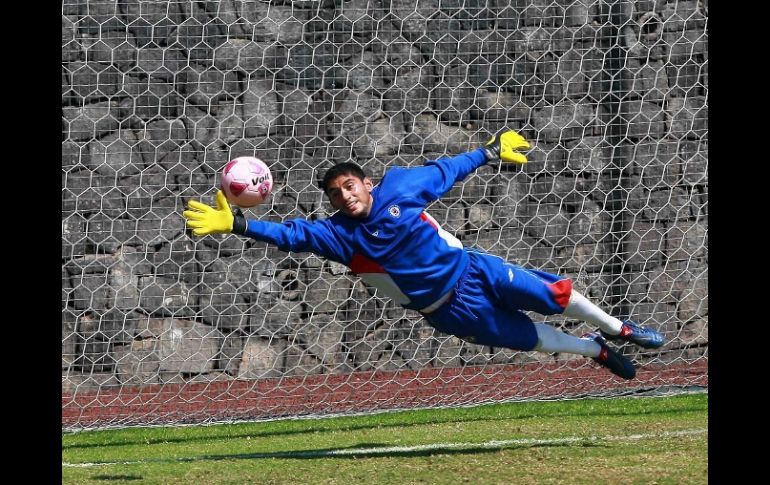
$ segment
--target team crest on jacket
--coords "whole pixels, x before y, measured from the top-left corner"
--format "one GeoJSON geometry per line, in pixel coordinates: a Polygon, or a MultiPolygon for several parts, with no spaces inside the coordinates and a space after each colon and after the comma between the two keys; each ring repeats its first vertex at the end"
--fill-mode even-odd
{"type": "Polygon", "coordinates": [[[400,217],[401,212],[400,211],[400,207],[397,205],[393,205],[388,208],[389,213],[392,217],[396,218],[400,217]]]}

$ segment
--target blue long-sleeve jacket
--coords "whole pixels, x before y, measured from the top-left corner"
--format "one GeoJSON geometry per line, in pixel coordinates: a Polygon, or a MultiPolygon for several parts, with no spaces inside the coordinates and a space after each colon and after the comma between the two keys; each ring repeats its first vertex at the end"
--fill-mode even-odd
{"type": "Polygon", "coordinates": [[[281,223],[247,220],[246,236],[273,244],[283,251],[311,252],[347,266],[367,283],[379,289],[405,308],[419,310],[431,305],[452,289],[469,263],[469,258],[459,240],[439,227],[436,221],[425,212],[425,207],[449,191],[456,182],[460,181],[487,161],[482,148],[461,155],[426,162],[424,166],[411,168],[395,167],[387,171],[378,185],[372,189],[373,203],[370,214],[364,219],[350,218],[339,211],[327,219],[313,221],[294,219],[281,223]]]}

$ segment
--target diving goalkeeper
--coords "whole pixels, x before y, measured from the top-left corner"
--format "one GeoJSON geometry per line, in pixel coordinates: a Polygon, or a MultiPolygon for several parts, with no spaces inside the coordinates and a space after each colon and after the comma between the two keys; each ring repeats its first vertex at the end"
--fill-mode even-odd
{"type": "Polygon", "coordinates": [[[326,171],[321,186],[336,213],[326,219],[313,221],[294,219],[281,223],[245,219],[240,213],[234,215],[223,193],[216,193],[216,208],[191,199],[183,216],[195,236],[222,233],[233,233],[274,244],[283,251],[310,252],[347,266],[367,284],[377,288],[403,307],[419,312],[427,322],[438,330],[475,344],[549,353],[571,353],[589,357],[621,378],[634,379],[636,372],[633,363],[607,344],[607,339],[634,343],[645,348],[657,348],[663,345],[663,335],[654,329],[612,317],[575,290],[570,279],[535,269],[528,269],[477,249],[467,248],[455,237],[442,228],[424,209],[483,164],[499,162],[523,164],[528,160],[521,151],[529,148],[529,143],[515,131],[508,130],[498,134],[481,147],[465,154],[428,161],[422,167],[392,167],[376,185],[356,163],[339,163],[326,171]],[[549,315],[561,314],[599,327],[600,332],[578,337],[561,331],[545,323],[533,322],[526,311],[549,315]]]}

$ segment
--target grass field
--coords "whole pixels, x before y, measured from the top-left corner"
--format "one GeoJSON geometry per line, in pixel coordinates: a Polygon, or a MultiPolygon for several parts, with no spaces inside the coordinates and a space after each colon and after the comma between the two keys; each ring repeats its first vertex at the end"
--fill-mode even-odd
{"type": "Polygon", "coordinates": [[[62,435],[62,475],[64,484],[263,484],[294,483],[351,484],[486,483],[609,484],[707,484],[708,458],[708,394],[702,393],[669,397],[592,399],[568,401],[507,403],[469,408],[394,412],[375,415],[220,425],[130,429],[68,433],[62,435]]]}

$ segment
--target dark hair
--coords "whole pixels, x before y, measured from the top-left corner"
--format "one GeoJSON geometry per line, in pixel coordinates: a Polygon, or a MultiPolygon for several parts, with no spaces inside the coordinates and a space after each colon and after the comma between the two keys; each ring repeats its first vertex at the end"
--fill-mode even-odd
{"type": "Polygon", "coordinates": [[[328,185],[331,181],[340,176],[345,175],[352,175],[363,181],[367,176],[361,167],[355,163],[351,162],[345,162],[334,165],[325,173],[321,183],[322,190],[326,193],[328,185]]]}

